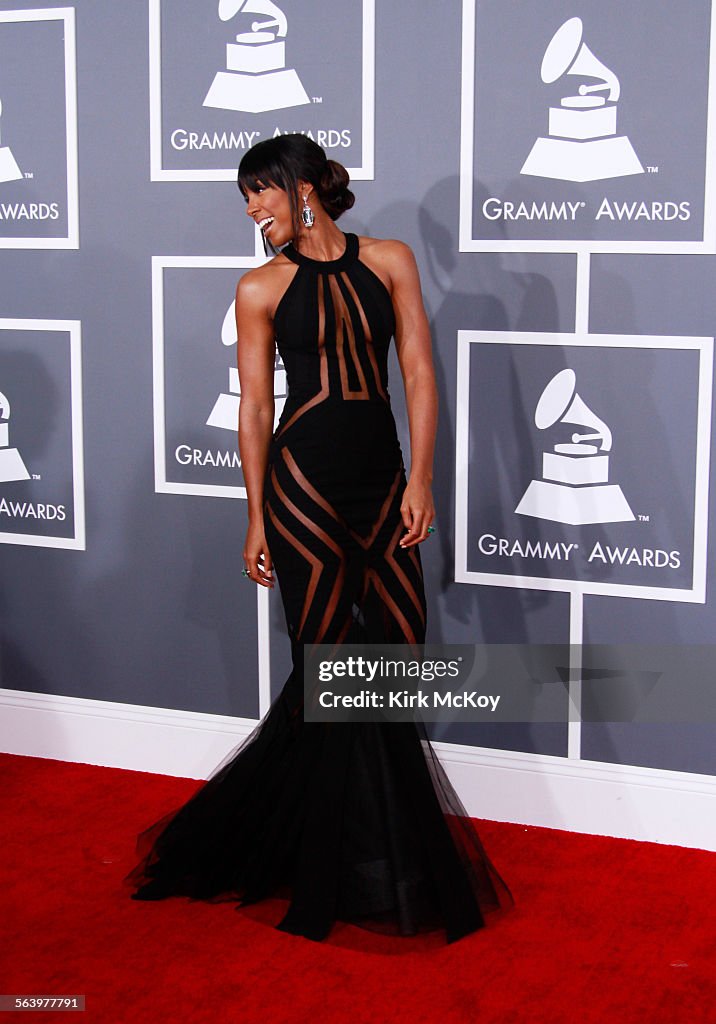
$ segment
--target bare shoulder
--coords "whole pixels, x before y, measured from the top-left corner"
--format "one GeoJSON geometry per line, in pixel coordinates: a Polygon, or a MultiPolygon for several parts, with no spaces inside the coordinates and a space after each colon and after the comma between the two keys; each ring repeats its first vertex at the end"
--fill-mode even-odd
{"type": "Polygon", "coordinates": [[[359,241],[361,256],[363,255],[386,264],[415,263],[415,258],[411,248],[406,243],[396,239],[379,239],[368,236],[359,236],[359,241]]]}
{"type": "Polygon", "coordinates": [[[417,277],[417,265],[412,249],[405,242],[395,239],[378,239],[367,236],[359,236],[360,258],[387,284],[392,292],[397,283],[405,282],[417,277]]]}
{"type": "Polygon", "coordinates": [[[238,282],[236,291],[237,305],[249,311],[266,311],[271,317],[279,300],[295,271],[295,265],[285,256],[279,254],[268,262],[244,273],[238,282]]]}

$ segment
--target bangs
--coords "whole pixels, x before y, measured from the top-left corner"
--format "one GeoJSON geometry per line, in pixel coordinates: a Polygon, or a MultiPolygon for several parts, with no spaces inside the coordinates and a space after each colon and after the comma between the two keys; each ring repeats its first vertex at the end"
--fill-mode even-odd
{"type": "Polygon", "coordinates": [[[238,177],[238,187],[246,199],[248,190],[257,191],[257,187],[265,187],[271,185],[276,186],[280,184],[265,171],[261,172],[257,171],[245,171],[242,169],[238,177]]]}
{"type": "Polygon", "coordinates": [[[237,185],[246,199],[247,190],[256,191],[257,186],[272,186],[280,188],[285,191],[290,191],[289,183],[284,170],[278,160],[267,158],[268,154],[253,151],[259,147],[255,147],[242,158],[239,168],[237,185]]]}

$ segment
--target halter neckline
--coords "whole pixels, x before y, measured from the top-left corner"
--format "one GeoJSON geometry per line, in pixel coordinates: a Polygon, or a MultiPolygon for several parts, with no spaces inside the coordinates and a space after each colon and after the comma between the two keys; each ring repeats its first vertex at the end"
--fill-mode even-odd
{"type": "Polygon", "coordinates": [[[322,271],[329,272],[341,269],[346,266],[357,257],[359,249],[358,237],[351,233],[344,233],[346,244],[345,250],[338,258],[331,260],[320,260],[309,257],[297,250],[291,241],[281,252],[293,262],[299,265],[309,266],[322,271]]]}

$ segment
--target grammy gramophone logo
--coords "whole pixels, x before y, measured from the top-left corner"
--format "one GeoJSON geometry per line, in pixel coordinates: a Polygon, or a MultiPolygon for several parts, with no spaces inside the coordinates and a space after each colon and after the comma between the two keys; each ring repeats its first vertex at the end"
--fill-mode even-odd
{"type": "MultiPolygon", "coordinates": [[[[240,403],[240,385],[237,367],[229,366],[229,386],[228,393],[220,393],[206,422],[207,425],[236,432],[237,428],[240,403]]],[[[274,370],[274,430],[277,424],[286,400],[286,371],[277,353],[274,370]]],[[[237,341],[235,318],[235,302],[232,302],[225,316],[221,331],[221,342],[228,348],[235,348],[237,341]]]]}
{"type": "Polygon", "coordinates": [[[21,179],[23,175],[9,146],[2,146],[2,101],[0,98],[0,183],[21,179]]]}
{"type": "Polygon", "coordinates": [[[555,444],[552,451],[544,451],[542,457],[542,480],[532,480],[515,511],[520,514],[572,525],[581,525],[633,521],[634,516],[619,485],[609,483],[609,453],[612,447],[612,434],[607,424],[594,414],[576,392],[576,374],[569,367],[557,373],[546,385],[536,407],[534,424],[542,431],[560,424],[570,424],[587,429],[587,433],[573,432],[570,441],[555,444]]]}
{"type": "Polygon", "coordinates": [[[541,78],[544,84],[552,84],[564,76],[575,76],[582,79],[597,79],[593,84],[581,83],[574,94],[563,96],[559,106],[549,107],[549,136],[537,139],[521,170],[521,174],[578,182],[592,181],[643,173],[643,168],[628,138],[617,134],[617,102],[620,97],[620,83],[617,75],[598,60],[582,40],[583,26],[581,18],[573,17],[565,22],[555,33],[548,45],[541,66],[541,78]]]}
{"type": "Polygon", "coordinates": [[[265,20],[253,20],[247,26],[250,31],[242,31],[226,47],[226,69],[218,71],[203,103],[207,107],[256,113],[291,107],[309,103],[309,98],[295,70],[286,66],[285,43],[288,27],[286,16],[272,0],[219,0],[218,14],[222,21],[231,21],[240,14],[263,16],[265,20]]]}
{"type": "Polygon", "coordinates": [[[6,395],[0,392],[0,483],[30,479],[30,475],[17,448],[10,447],[9,431],[10,411],[10,402],[6,395]]]}

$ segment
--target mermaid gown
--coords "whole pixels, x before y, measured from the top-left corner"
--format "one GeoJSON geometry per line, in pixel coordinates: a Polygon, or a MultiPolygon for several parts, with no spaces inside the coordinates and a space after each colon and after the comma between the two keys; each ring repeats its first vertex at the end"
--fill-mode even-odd
{"type": "Polygon", "coordinates": [[[177,894],[213,902],[235,900],[238,908],[274,895],[289,900],[278,929],[315,940],[324,940],[337,920],[400,936],[442,928],[448,944],[484,926],[486,913],[507,909],[514,902],[509,889],[489,859],[474,826],[438,761],[421,722],[303,722],[303,645],[365,642],[423,644],[425,636],[426,608],[419,548],[398,545],[406,530],[399,509],[407,479],[388,392],[387,357],[396,322],[390,296],[382,282],[360,259],[358,237],[349,233],[344,254],[334,261],[316,261],[289,246],[282,251],[298,267],[274,317],[276,343],[287,372],[288,397],[271,441],[264,485],[264,530],[278,580],[292,649],[294,669],[263,719],[183,806],[139,834],[136,854],[142,858],[125,879],[136,899],[159,899],[177,894]]]}

